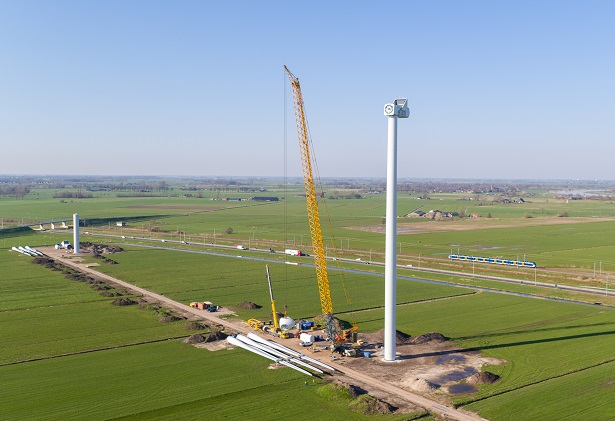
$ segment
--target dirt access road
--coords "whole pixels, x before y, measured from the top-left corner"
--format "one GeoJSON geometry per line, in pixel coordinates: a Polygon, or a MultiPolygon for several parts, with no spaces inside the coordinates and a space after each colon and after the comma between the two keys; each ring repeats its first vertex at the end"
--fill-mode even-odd
{"type": "MultiPolygon", "coordinates": [[[[118,285],[142,295],[152,301],[158,301],[182,313],[186,313],[207,321],[214,325],[223,325],[226,331],[246,334],[250,332],[255,333],[246,324],[221,318],[219,316],[233,313],[223,307],[219,312],[213,313],[205,312],[176,301],[164,296],[133,285],[95,270],[95,266],[88,265],[78,256],[72,255],[63,250],[57,250],[51,247],[42,247],[37,248],[50,257],[69,267],[79,271],[118,285]]],[[[363,388],[376,397],[383,398],[394,396],[400,400],[409,402],[437,414],[445,420],[475,421],[484,419],[477,415],[459,410],[376,378],[368,374],[338,363],[334,360],[326,359],[326,363],[338,370],[333,376],[338,377],[343,381],[355,384],[363,388]]],[[[291,347],[300,352],[306,351],[294,343],[283,342],[282,345],[291,347]]],[[[386,363],[395,366],[397,362],[386,363]]],[[[271,336],[265,339],[272,340],[271,336]]]]}

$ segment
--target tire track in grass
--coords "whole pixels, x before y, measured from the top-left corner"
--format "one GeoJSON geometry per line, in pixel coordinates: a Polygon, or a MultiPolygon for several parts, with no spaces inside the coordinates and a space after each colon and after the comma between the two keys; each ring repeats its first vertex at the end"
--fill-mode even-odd
{"type": "Polygon", "coordinates": [[[110,350],[125,348],[136,346],[167,341],[172,340],[186,338],[190,335],[183,335],[181,336],[170,337],[152,340],[106,347],[99,348],[60,354],[43,357],[29,359],[16,361],[5,363],[0,364],[0,367],[14,365],[23,364],[32,362],[41,361],[58,358],[91,353],[110,350]]]}
{"type": "MultiPolygon", "coordinates": [[[[438,301],[452,299],[474,295],[480,293],[480,291],[473,291],[465,293],[439,297],[434,298],[430,298],[413,301],[401,302],[397,303],[396,306],[402,306],[420,304],[438,301]]],[[[384,309],[384,304],[379,306],[367,307],[353,310],[341,311],[336,311],[335,315],[344,314],[348,314],[369,311],[373,310],[384,309]]]]}
{"type": "Polygon", "coordinates": [[[548,382],[549,381],[566,377],[567,376],[579,373],[598,367],[609,364],[615,362],[615,358],[598,363],[594,364],[575,370],[564,373],[540,380],[535,381],[518,387],[509,389],[494,393],[490,395],[474,399],[458,404],[453,405],[455,408],[467,406],[471,404],[489,399],[493,397],[504,395],[507,393],[512,392],[548,382]]]}

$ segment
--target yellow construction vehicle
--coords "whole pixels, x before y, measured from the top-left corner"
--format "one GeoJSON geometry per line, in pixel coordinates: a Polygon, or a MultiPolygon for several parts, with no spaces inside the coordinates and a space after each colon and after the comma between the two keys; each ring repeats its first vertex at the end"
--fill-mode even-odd
{"type": "MultiPolygon", "coordinates": [[[[299,80],[284,66],[286,72],[291,84],[294,106],[294,110],[299,142],[307,206],[307,210],[315,265],[322,312],[324,318],[325,330],[327,337],[336,342],[342,340],[342,335],[337,333],[334,321],[331,297],[320,220],[311,162],[310,141],[307,123],[299,80]]],[[[355,325],[354,331],[358,330],[355,325]]]]}
{"type": "Polygon", "coordinates": [[[262,330],[265,325],[265,323],[259,320],[254,318],[250,318],[247,322],[248,326],[258,331],[262,331],[262,330]]]}
{"type": "MultiPolygon", "coordinates": [[[[291,338],[289,334],[281,329],[276,310],[269,269],[268,265],[266,265],[266,271],[271,301],[273,328],[266,323],[258,319],[252,318],[247,321],[248,325],[255,330],[260,331],[285,339],[291,338]]],[[[286,324],[294,325],[294,321],[286,316],[286,311],[283,320],[286,324]]]]}
{"type": "MultiPolygon", "coordinates": [[[[287,339],[290,337],[288,333],[282,330],[279,323],[275,305],[269,269],[268,265],[266,265],[266,271],[269,289],[271,301],[272,313],[274,328],[273,334],[278,336],[283,339],[287,339]]],[[[285,318],[287,317],[285,312],[285,318]]]]}

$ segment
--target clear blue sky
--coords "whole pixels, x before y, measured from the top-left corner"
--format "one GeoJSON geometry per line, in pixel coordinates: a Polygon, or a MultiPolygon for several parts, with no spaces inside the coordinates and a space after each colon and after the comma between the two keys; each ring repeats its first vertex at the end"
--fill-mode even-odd
{"type": "Polygon", "coordinates": [[[387,118],[383,116],[383,105],[398,97],[408,97],[412,117],[399,121],[399,176],[415,178],[482,178],[615,179],[615,1],[406,1],[402,2],[174,1],[137,0],[73,1],[0,0],[0,174],[90,174],[232,176],[284,176],[284,140],[286,132],[289,176],[300,175],[299,156],[289,85],[283,73],[284,63],[300,79],[320,176],[385,177],[386,169],[387,118]]]}

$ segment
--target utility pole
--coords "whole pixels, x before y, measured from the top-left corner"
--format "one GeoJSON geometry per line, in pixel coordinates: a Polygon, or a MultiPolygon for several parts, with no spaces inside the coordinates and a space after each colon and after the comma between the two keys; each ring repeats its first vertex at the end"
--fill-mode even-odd
{"type": "Polygon", "coordinates": [[[396,360],[396,257],[397,196],[397,118],[408,118],[409,112],[406,99],[397,99],[392,103],[384,105],[384,114],[388,120],[387,176],[386,205],[386,228],[385,251],[385,317],[384,340],[384,361],[392,362],[396,360]]]}

